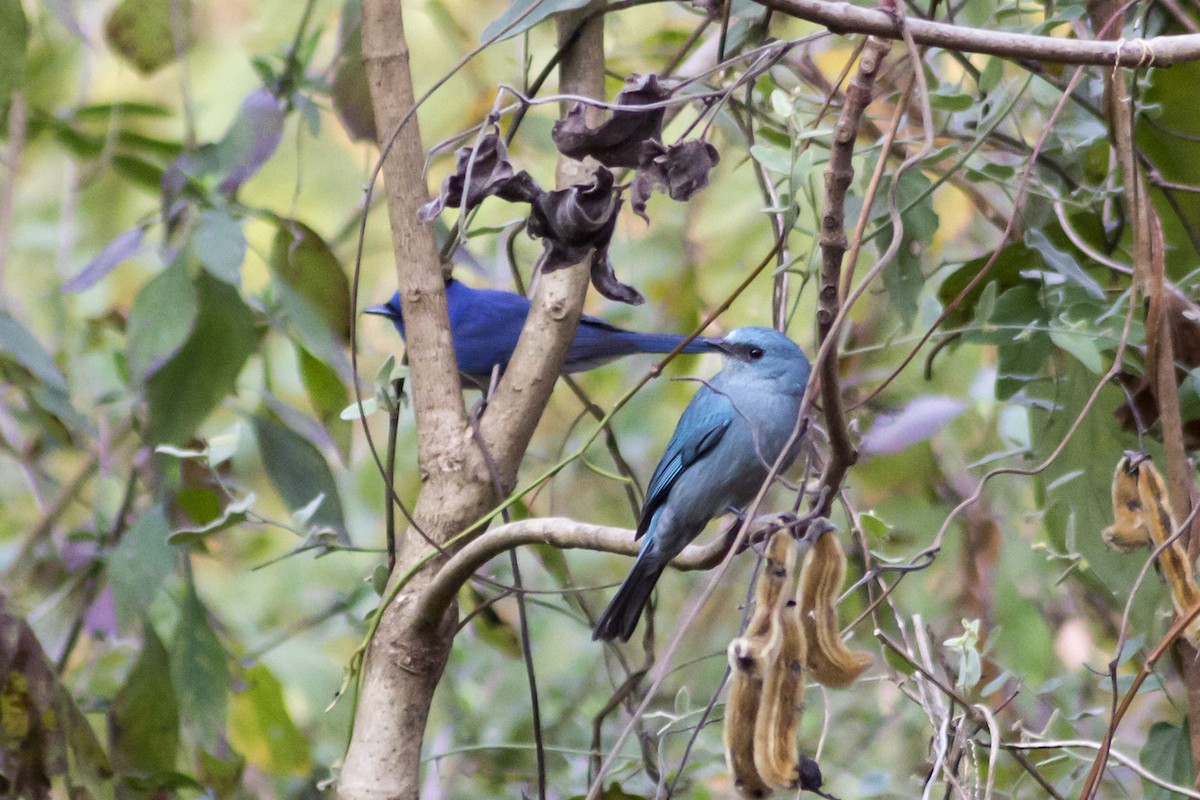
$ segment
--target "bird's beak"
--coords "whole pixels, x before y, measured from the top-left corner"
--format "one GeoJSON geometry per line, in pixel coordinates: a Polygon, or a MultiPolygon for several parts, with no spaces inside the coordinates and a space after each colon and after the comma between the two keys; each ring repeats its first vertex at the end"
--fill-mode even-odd
{"type": "Polygon", "coordinates": [[[714,349],[717,350],[726,355],[733,355],[734,353],[733,349],[725,342],[723,338],[707,337],[701,337],[705,344],[714,349]]]}
{"type": "Polygon", "coordinates": [[[387,305],[376,305],[365,308],[362,313],[382,316],[389,317],[393,316],[393,313],[387,305]]]}

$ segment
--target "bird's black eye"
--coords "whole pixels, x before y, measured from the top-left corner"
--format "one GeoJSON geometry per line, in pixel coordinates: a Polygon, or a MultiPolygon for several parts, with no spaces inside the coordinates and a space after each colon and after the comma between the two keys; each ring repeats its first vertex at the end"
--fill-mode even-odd
{"type": "Polygon", "coordinates": [[[757,347],[751,347],[748,351],[749,359],[756,360],[761,359],[765,355],[765,351],[761,348],[757,347]]]}

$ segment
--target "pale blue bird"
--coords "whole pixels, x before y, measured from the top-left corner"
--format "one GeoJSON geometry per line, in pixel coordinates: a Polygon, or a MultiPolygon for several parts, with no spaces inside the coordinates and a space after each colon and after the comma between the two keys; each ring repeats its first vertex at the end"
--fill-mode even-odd
{"type": "MultiPolygon", "coordinates": [[[[513,353],[530,308],[530,301],[524,296],[506,291],[473,288],[451,278],[446,284],[446,290],[451,332],[459,370],[485,386],[494,367],[505,368],[513,353]]],[[[595,317],[584,315],[581,319],[561,370],[565,373],[585,371],[620,357],[637,353],[668,353],[687,337],[670,334],[643,333],[623,330],[595,317]]],[[[385,316],[391,320],[402,337],[406,336],[398,292],[387,304],[367,308],[364,312],[385,316]]],[[[689,353],[712,352],[715,348],[712,339],[698,338],[687,345],[682,352],[689,353]]]]}
{"type": "MultiPolygon", "coordinates": [[[[740,511],[754,498],[775,461],[794,437],[811,366],[800,348],[783,334],[761,326],[736,329],[712,344],[723,352],[724,365],[721,371],[697,391],[682,415],[649,484],[636,535],[646,537],[632,569],[598,620],[592,638],[629,640],[661,572],[712,519],[728,511],[740,511]]],[[[785,470],[796,457],[802,442],[797,434],[780,467],[785,470]]]]}

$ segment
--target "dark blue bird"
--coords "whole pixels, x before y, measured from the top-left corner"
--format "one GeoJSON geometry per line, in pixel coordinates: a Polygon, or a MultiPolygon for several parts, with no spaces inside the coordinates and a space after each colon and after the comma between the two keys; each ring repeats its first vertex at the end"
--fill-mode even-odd
{"type": "MultiPolygon", "coordinates": [[[[713,518],[731,510],[741,510],[755,497],[770,469],[794,435],[810,373],[810,363],[797,345],[784,335],[766,327],[739,328],[712,344],[724,353],[724,368],[697,391],[682,415],[649,484],[635,537],[646,537],[632,569],[598,620],[592,638],[629,640],[662,570],[713,518]]],[[[799,452],[801,440],[796,436],[780,467],[786,470],[799,452]]]]}
{"type": "MultiPolygon", "coordinates": [[[[446,285],[450,325],[459,370],[485,386],[495,365],[504,370],[513,353],[530,308],[530,301],[522,295],[505,291],[473,288],[451,278],[446,285]]],[[[562,372],[573,373],[591,369],[622,356],[638,353],[668,353],[687,337],[677,335],[642,333],[620,329],[598,318],[585,315],[581,319],[574,338],[568,349],[562,372]]],[[[391,319],[402,338],[405,332],[398,292],[387,304],[367,308],[364,312],[385,316],[391,319]]],[[[683,349],[685,353],[713,352],[716,348],[710,339],[697,338],[683,349]]]]}

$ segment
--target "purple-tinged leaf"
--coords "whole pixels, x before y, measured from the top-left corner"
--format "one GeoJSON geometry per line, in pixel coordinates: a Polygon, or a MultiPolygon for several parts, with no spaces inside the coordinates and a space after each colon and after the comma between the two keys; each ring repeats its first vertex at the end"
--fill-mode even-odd
{"type": "Polygon", "coordinates": [[[284,114],[281,102],[264,87],[249,94],[241,104],[239,115],[218,146],[220,151],[219,160],[225,176],[219,187],[220,191],[230,195],[236,192],[241,185],[258,171],[274,153],[282,139],[284,114]]]}
{"type": "Polygon", "coordinates": [[[516,172],[508,159],[507,149],[496,130],[484,135],[477,147],[465,146],[456,151],[456,172],[444,180],[438,196],[420,208],[419,217],[425,221],[431,221],[446,207],[469,210],[479,205],[486,197],[494,195],[510,202],[532,203],[545,192],[526,171],[516,172]]]}
{"type": "Polygon", "coordinates": [[[678,143],[649,158],[637,172],[631,188],[631,207],[639,216],[648,221],[645,212],[647,200],[654,189],[665,190],[672,200],[687,201],[707,185],[710,171],[719,161],[719,154],[715,147],[704,141],[697,139],[678,143]]]}
{"type": "Polygon", "coordinates": [[[84,629],[89,636],[115,637],[119,632],[116,618],[113,591],[111,587],[106,586],[96,598],[87,611],[85,618],[84,629]]]}
{"type": "Polygon", "coordinates": [[[87,42],[87,37],[80,22],[75,0],[45,0],[46,7],[59,22],[65,28],[82,42],[87,42]]]}
{"type": "Polygon", "coordinates": [[[68,292],[80,292],[93,286],[121,263],[137,254],[144,239],[145,229],[139,226],[125,231],[110,241],[96,257],[82,270],[63,285],[62,290],[68,292]]]}
{"type": "Polygon", "coordinates": [[[942,396],[928,396],[917,398],[909,403],[898,413],[879,416],[864,437],[861,450],[864,454],[881,455],[897,453],[912,445],[933,437],[948,423],[964,411],[965,404],[958,399],[942,396]]]}
{"type": "MultiPolygon", "coordinates": [[[[553,139],[561,154],[581,160],[589,155],[607,167],[638,167],[661,148],[661,133],[665,108],[659,107],[643,110],[616,110],[608,120],[595,128],[588,128],[583,105],[576,105],[566,116],[555,123],[552,132],[553,139]]],[[[651,105],[671,97],[671,91],[663,87],[655,74],[642,76],[634,74],[630,76],[614,103],[624,106],[651,105]]]]}

